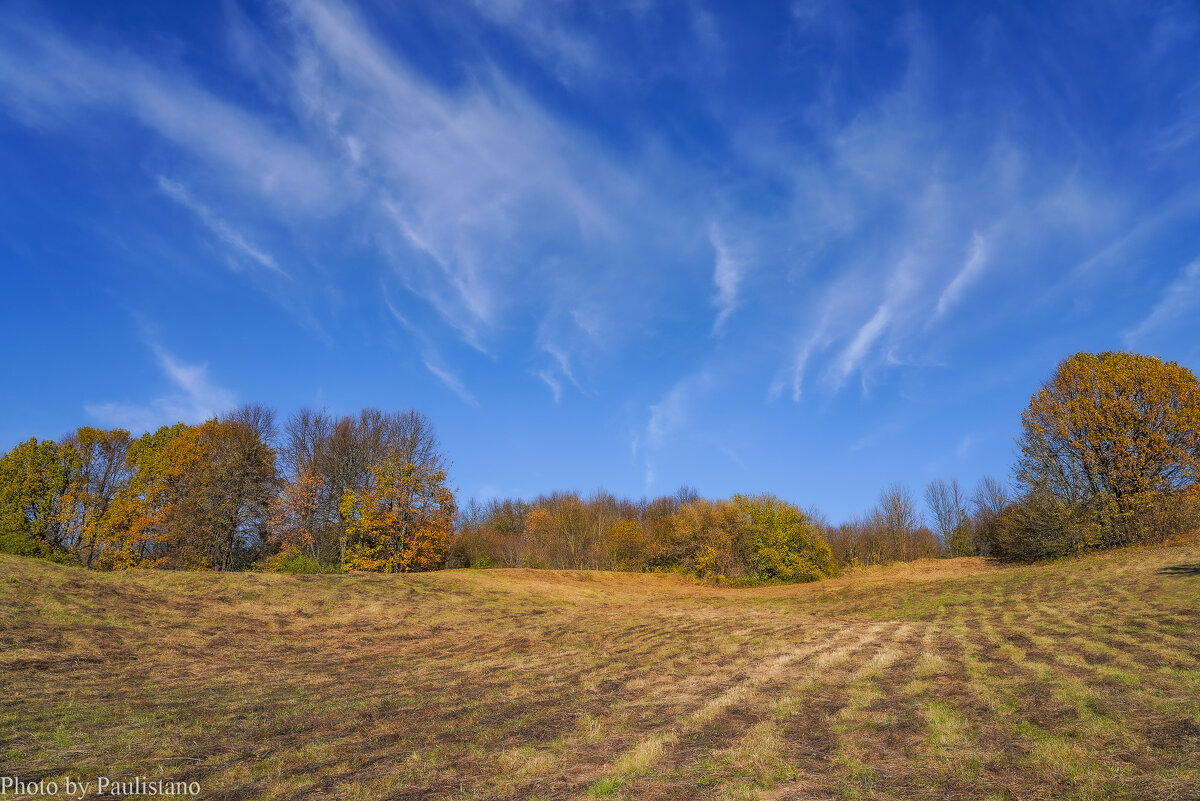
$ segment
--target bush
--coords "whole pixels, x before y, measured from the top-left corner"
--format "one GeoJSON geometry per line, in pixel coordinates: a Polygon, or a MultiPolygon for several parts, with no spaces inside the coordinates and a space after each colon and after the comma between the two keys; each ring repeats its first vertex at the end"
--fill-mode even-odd
{"type": "Polygon", "coordinates": [[[1143,513],[1143,525],[1155,533],[1155,541],[1163,541],[1175,536],[1200,530],[1200,486],[1193,485],[1189,490],[1161,496],[1143,513]]]}
{"type": "Polygon", "coordinates": [[[1195,530],[1200,524],[1200,492],[1193,488],[1183,492],[1147,494],[1132,503],[1128,500],[1119,503],[1106,495],[1099,495],[1085,502],[1069,503],[1048,491],[1034,490],[1009,506],[987,527],[988,547],[996,557],[1013,561],[1027,561],[1075,555],[1084,551],[1163,541],[1169,537],[1195,530]]]}
{"type": "Polygon", "coordinates": [[[43,540],[36,539],[25,532],[8,532],[0,535],[0,553],[44,559],[56,563],[65,564],[73,561],[73,556],[69,553],[56,550],[43,540]]]}
{"type": "Polygon", "coordinates": [[[1012,561],[1028,561],[1072,555],[1081,552],[1086,545],[1089,533],[1081,510],[1046,492],[1035,492],[1029,494],[1003,511],[990,529],[992,540],[990,550],[997,557],[1012,561]]]}
{"type": "Polygon", "coordinates": [[[830,547],[821,537],[812,520],[796,507],[769,495],[751,497],[735,496],[735,503],[750,517],[755,531],[754,550],[750,560],[754,576],[761,580],[775,580],[785,582],[808,582],[835,575],[839,572],[830,547]]]}
{"type": "Polygon", "coordinates": [[[833,555],[822,536],[823,527],[814,516],[769,495],[737,496],[730,500],[706,500],[686,488],[671,496],[637,502],[620,499],[602,491],[584,499],[574,493],[557,493],[530,501],[492,501],[485,505],[469,501],[460,512],[445,564],[450,567],[511,567],[681,572],[705,579],[760,582],[812,581],[838,572],[833,555]]]}
{"type": "Polygon", "coordinates": [[[263,566],[267,572],[298,574],[327,574],[343,572],[339,565],[323,564],[315,557],[296,550],[286,550],[266,561],[263,566]]]}

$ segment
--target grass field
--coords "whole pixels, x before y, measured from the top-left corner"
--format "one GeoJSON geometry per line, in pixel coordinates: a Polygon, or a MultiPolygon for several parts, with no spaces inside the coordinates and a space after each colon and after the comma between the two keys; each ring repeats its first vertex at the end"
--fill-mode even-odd
{"type": "Polygon", "coordinates": [[[976,559],[929,561],[876,569],[813,585],[751,589],[712,588],[671,576],[530,571],[452,571],[411,576],[214,574],[147,572],[103,574],[0,555],[0,775],[38,778],[128,776],[199,782],[205,799],[825,799],[1200,799],[1200,544],[1194,542],[1030,567],[998,568],[976,559]]]}

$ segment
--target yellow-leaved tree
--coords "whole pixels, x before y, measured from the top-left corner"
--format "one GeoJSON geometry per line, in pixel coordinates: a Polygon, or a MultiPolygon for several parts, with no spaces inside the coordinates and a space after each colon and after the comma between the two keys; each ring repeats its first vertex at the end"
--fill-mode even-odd
{"type": "Polygon", "coordinates": [[[367,486],[359,491],[347,491],[342,498],[339,510],[347,523],[343,552],[343,565],[346,569],[382,572],[408,572],[438,569],[444,565],[456,510],[454,494],[446,485],[445,471],[438,469],[430,470],[394,459],[388,459],[371,469],[367,486]]]}
{"type": "Polygon", "coordinates": [[[1049,381],[1032,397],[1023,415],[1017,476],[1038,512],[1058,503],[1060,511],[1038,515],[1034,519],[1066,519],[1063,515],[1082,521],[1074,533],[1068,532],[1057,552],[1160,538],[1171,526],[1161,512],[1194,492],[1200,472],[1200,383],[1188,368],[1153,357],[1120,352],[1079,353],[1061,363],[1049,381]]]}

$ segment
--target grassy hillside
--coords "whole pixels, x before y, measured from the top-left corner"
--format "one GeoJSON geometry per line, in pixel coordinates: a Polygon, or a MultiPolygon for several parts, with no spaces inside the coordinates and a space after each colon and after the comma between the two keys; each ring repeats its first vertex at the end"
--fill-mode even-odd
{"type": "Polygon", "coordinates": [[[200,782],[203,797],[232,799],[737,798],[955,798],[1196,799],[1200,792],[1200,546],[1194,543],[1002,570],[973,559],[920,562],[810,585],[737,590],[699,586],[671,576],[521,571],[457,571],[411,576],[305,576],[139,572],[102,574],[0,556],[0,773],[26,779],[133,775],[200,782]]]}

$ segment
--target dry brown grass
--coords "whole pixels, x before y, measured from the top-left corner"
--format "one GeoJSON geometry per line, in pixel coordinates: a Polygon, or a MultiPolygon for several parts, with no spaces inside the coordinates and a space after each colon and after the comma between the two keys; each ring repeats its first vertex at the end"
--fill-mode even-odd
{"type": "Polygon", "coordinates": [[[220,799],[816,799],[821,798],[1200,799],[1200,542],[1191,541],[1052,564],[1007,569],[978,559],[934,560],[863,570],[819,584],[751,589],[706,586],[676,576],[512,570],[458,571],[412,576],[287,576],[142,572],[99,574],[0,555],[0,774],[28,779],[133,775],[200,782],[204,797],[220,799]]]}

